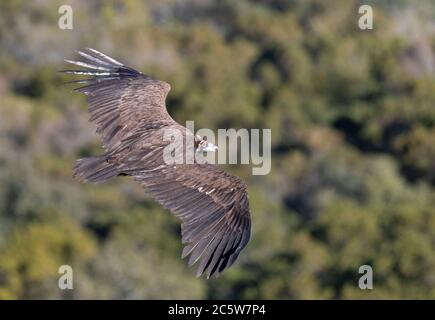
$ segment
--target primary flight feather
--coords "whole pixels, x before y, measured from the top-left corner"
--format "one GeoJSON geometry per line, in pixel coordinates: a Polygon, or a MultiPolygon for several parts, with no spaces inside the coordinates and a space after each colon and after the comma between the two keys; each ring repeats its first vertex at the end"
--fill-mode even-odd
{"type": "Polygon", "coordinates": [[[168,83],[151,78],[94,49],[87,49],[87,52],[77,52],[85,61],[64,60],[83,69],[80,70],[63,70],[64,73],[91,76],[86,79],[70,81],[84,85],[75,90],[87,95],[91,122],[95,123],[98,133],[101,137],[105,155],[79,159],[75,167],[73,176],[83,182],[101,183],[115,176],[130,176],[142,185],[145,192],[181,219],[182,241],[184,245],[182,258],[189,256],[189,266],[198,262],[197,275],[217,276],[233,264],[240,252],[249,241],[251,225],[246,185],[237,177],[229,174],[212,164],[194,162],[190,164],[166,164],[163,153],[165,148],[170,142],[163,139],[166,129],[177,130],[187,139],[193,139],[195,151],[211,151],[214,146],[186,129],[171,118],[166,109],[165,100],[170,88],[168,83]]]}

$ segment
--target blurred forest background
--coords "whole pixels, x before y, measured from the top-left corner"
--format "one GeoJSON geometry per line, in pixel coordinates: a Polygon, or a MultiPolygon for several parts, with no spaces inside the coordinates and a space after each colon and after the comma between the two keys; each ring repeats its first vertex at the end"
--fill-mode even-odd
{"type": "Polygon", "coordinates": [[[435,1],[215,0],[89,1],[1,0],[0,13],[0,299],[75,299],[98,298],[143,299],[262,298],[266,299],[435,298],[435,1]],[[72,180],[71,173],[76,158],[101,152],[99,140],[88,120],[85,96],[71,92],[72,87],[62,84],[67,78],[56,72],[66,66],[62,58],[77,59],[74,49],[96,48],[137,69],[172,84],[167,103],[170,114],[179,122],[195,120],[196,128],[271,128],[273,141],[272,170],[268,176],[251,176],[251,166],[230,166],[226,169],[242,177],[248,185],[253,219],[253,238],[234,266],[216,280],[197,279],[181,258],[179,221],[144,194],[138,184],[122,177],[101,186],[83,185],[72,180]],[[374,30],[363,31],[358,28],[358,6],[371,3],[374,11],[374,30]],[[374,289],[362,291],[358,286],[358,267],[369,263],[374,269],[374,289]],[[59,265],[70,264],[74,271],[74,290],[58,290],[59,265]],[[58,29],[58,7],[69,3],[74,11],[74,30],[58,29]]]}

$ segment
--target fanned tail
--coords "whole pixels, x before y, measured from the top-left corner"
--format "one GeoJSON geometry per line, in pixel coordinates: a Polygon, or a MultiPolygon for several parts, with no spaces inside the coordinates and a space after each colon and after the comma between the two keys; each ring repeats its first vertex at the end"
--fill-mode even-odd
{"type": "Polygon", "coordinates": [[[104,182],[111,178],[120,174],[119,170],[111,163],[108,162],[106,156],[99,156],[95,157],[90,157],[77,160],[77,162],[73,170],[73,177],[83,182],[87,182],[100,183],[104,182]]]}

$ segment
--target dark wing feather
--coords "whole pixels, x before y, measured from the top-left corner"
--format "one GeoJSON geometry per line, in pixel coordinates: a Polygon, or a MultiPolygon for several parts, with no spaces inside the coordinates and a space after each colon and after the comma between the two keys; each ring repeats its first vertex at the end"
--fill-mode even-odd
{"type": "Polygon", "coordinates": [[[182,255],[183,258],[190,255],[189,260],[189,267],[199,261],[197,277],[205,273],[208,277],[219,274],[231,265],[248,242],[250,237],[250,223],[249,204],[245,185],[239,178],[231,175],[210,164],[187,164],[174,166],[159,166],[158,170],[140,171],[135,175],[135,180],[141,183],[146,192],[182,220],[182,240],[185,245],[182,255]]]}
{"type": "Polygon", "coordinates": [[[74,90],[76,90],[88,96],[89,111],[91,115],[90,121],[94,122],[97,127],[97,132],[102,136],[103,146],[107,152],[112,152],[116,149],[122,147],[123,140],[130,136],[138,129],[157,123],[161,126],[167,125],[175,122],[167,112],[165,104],[166,97],[170,89],[170,85],[165,82],[153,79],[93,49],[88,49],[88,52],[77,52],[88,61],[78,61],[64,60],[67,62],[83,68],[82,70],[62,70],[61,72],[70,74],[91,76],[90,78],[72,81],[85,85],[74,90]]]}

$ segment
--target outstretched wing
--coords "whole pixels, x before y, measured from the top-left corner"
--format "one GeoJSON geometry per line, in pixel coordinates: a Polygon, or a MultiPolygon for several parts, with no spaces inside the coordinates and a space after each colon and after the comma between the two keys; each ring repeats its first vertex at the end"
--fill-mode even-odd
{"type": "Polygon", "coordinates": [[[123,140],[131,135],[139,128],[151,127],[156,128],[165,126],[175,122],[166,111],[165,100],[171,86],[165,82],[153,79],[93,49],[87,49],[87,52],[77,52],[86,61],[78,61],[64,60],[67,62],[83,68],[82,70],[62,70],[61,72],[70,74],[90,76],[90,78],[70,81],[84,85],[76,89],[88,96],[89,111],[91,115],[90,121],[94,122],[97,127],[97,132],[102,136],[103,146],[107,152],[111,152],[122,145],[123,140]]]}
{"type": "Polygon", "coordinates": [[[218,275],[233,264],[240,252],[249,241],[251,227],[248,198],[245,184],[238,178],[223,171],[216,166],[208,164],[181,165],[160,167],[143,171],[138,171],[134,176],[135,180],[140,182],[146,192],[182,220],[182,240],[185,245],[181,258],[189,256],[189,267],[199,261],[197,277],[205,273],[207,277],[218,275]]]}

